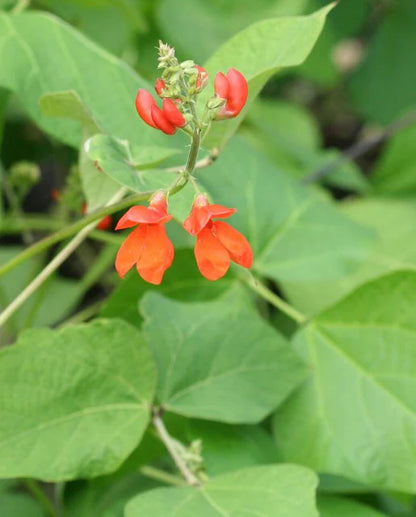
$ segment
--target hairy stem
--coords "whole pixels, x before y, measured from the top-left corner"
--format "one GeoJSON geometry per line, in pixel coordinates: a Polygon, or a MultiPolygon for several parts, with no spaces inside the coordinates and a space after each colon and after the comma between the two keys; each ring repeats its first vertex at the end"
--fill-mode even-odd
{"type": "Polygon", "coordinates": [[[192,486],[199,486],[202,484],[199,480],[191,471],[188,467],[186,463],[179,453],[174,439],[170,435],[164,424],[159,412],[155,412],[152,420],[159,437],[166,447],[168,451],[173,459],[178,469],[188,484],[192,486]]]}

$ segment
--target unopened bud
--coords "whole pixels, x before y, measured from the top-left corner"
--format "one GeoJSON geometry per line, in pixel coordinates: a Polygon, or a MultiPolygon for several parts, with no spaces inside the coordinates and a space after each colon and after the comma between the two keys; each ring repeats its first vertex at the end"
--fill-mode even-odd
{"type": "Polygon", "coordinates": [[[223,107],[226,104],[227,100],[219,97],[212,97],[212,98],[208,100],[206,105],[208,110],[218,110],[223,107]]]}

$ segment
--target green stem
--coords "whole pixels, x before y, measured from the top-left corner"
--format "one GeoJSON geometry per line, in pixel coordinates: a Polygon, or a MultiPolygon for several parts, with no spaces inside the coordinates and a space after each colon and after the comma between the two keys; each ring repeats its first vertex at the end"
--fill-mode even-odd
{"type": "Polygon", "coordinates": [[[172,474],[170,474],[162,470],[149,466],[145,465],[140,468],[140,472],[145,476],[168,484],[181,487],[182,486],[186,486],[186,482],[180,478],[172,474]]]}
{"type": "Polygon", "coordinates": [[[59,517],[59,513],[50,500],[46,495],[39,485],[38,482],[32,479],[25,479],[24,482],[27,488],[34,497],[39,503],[45,511],[48,516],[53,517],[59,517]]]}
{"type": "Polygon", "coordinates": [[[17,0],[16,4],[12,10],[11,12],[14,14],[18,14],[22,12],[28,8],[30,4],[30,0],[17,0]]]}
{"type": "Polygon", "coordinates": [[[195,126],[191,146],[186,165],[185,169],[188,174],[192,173],[195,167],[200,147],[200,142],[201,132],[199,127],[195,126]]]}
{"type": "Polygon", "coordinates": [[[247,274],[239,274],[238,276],[246,285],[260,296],[266,300],[272,305],[281,311],[301,326],[306,320],[306,316],[290,305],[264,285],[249,272],[247,274]]]}
{"type": "Polygon", "coordinates": [[[159,412],[155,410],[152,421],[159,437],[167,449],[175,463],[178,469],[188,484],[192,486],[200,486],[201,482],[189,468],[185,461],[177,449],[175,441],[171,436],[166,428],[159,412]]]}

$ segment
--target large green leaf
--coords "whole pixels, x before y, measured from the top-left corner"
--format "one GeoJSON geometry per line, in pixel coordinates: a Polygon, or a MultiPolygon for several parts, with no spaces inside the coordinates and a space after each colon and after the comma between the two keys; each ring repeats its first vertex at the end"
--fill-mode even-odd
{"type": "Polygon", "coordinates": [[[368,225],[375,230],[377,236],[375,244],[367,258],[356,270],[342,278],[329,280],[324,278],[317,282],[302,281],[301,279],[294,279],[283,283],[284,290],[293,304],[306,314],[314,314],[329,306],[355,288],[369,280],[395,270],[404,269],[416,269],[416,248],[414,244],[416,239],[416,201],[410,200],[374,199],[355,200],[341,204],[341,212],[358,223],[368,225]]]}
{"type": "Polygon", "coordinates": [[[134,105],[134,100],[138,87],[149,88],[148,84],[123,62],[100,48],[64,22],[49,14],[37,12],[26,12],[19,15],[10,15],[0,12],[0,85],[13,90],[16,94],[21,104],[41,128],[55,137],[77,147],[81,139],[79,123],[71,120],[49,118],[42,113],[39,106],[39,100],[42,94],[74,90],[89,110],[97,124],[103,131],[123,139],[138,142],[142,145],[147,143],[166,142],[166,137],[145,124],[138,118],[134,105]]]}
{"type": "Polygon", "coordinates": [[[362,114],[375,122],[384,124],[389,123],[408,109],[416,108],[416,95],[414,85],[416,81],[416,68],[414,64],[414,54],[411,49],[416,48],[416,33],[414,29],[416,22],[416,3],[412,0],[400,0],[391,4],[373,37],[365,60],[352,78],[351,87],[353,98],[357,107],[362,114]]]}
{"type": "Polygon", "coordinates": [[[0,356],[0,477],[30,476],[47,480],[61,480],[82,477],[91,477],[113,471],[138,444],[148,422],[156,378],[154,361],[140,333],[128,324],[117,320],[97,320],[92,324],[68,327],[58,331],[39,329],[25,332],[14,347],[2,350],[0,356]]]}
{"type": "Polygon", "coordinates": [[[255,270],[264,275],[280,281],[294,280],[299,281],[340,278],[354,271],[367,254],[369,245],[372,241],[372,232],[363,226],[357,224],[337,211],[335,205],[326,201],[312,191],[300,186],[297,181],[289,177],[270,163],[262,154],[254,150],[244,141],[236,137],[227,147],[213,166],[206,170],[201,170],[198,176],[215,202],[238,208],[238,213],[228,220],[247,236],[253,248],[255,260],[254,265],[255,270]]]}
{"type": "Polygon", "coordinates": [[[232,423],[254,423],[262,419],[283,401],[305,376],[305,368],[283,337],[266,324],[247,300],[247,294],[241,288],[235,287],[219,299],[211,302],[183,303],[171,300],[153,292],[147,293],[140,304],[145,319],[144,332],[157,362],[159,373],[158,396],[160,403],[169,411],[192,417],[210,419],[232,423]]]}
{"type": "MultiPolygon", "coordinates": [[[[205,142],[208,147],[217,147],[222,148],[236,130],[243,119],[247,109],[270,77],[282,68],[298,65],[304,61],[312,49],[323,27],[327,13],[331,10],[334,4],[330,4],[324,8],[308,16],[286,17],[269,19],[258,22],[241,31],[226,42],[209,59],[204,66],[212,79],[218,71],[226,72],[228,68],[233,67],[242,72],[245,76],[249,85],[249,98],[242,114],[235,118],[213,124],[205,142]]],[[[200,97],[203,103],[211,94],[208,88],[200,97]]]]}
{"type": "Polygon", "coordinates": [[[321,517],[385,517],[387,516],[366,505],[361,504],[353,500],[338,497],[326,496],[322,496],[318,498],[318,507],[321,517]]]}
{"type": "Polygon", "coordinates": [[[288,400],[275,417],[276,439],[280,450],[286,460],[302,463],[325,472],[337,473],[373,486],[409,492],[416,491],[416,321],[414,314],[416,303],[416,272],[398,272],[386,276],[365,285],[315,319],[303,330],[298,333],[295,340],[295,348],[311,366],[312,372],[308,381],[288,400]]]}
{"type": "Polygon", "coordinates": [[[314,492],[317,483],[315,475],[310,471],[301,467],[288,465],[253,467],[222,475],[212,479],[202,488],[196,489],[191,487],[170,489],[157,489],[138,496],[127,504],[124,517],[153,517],[157,515],[168,517],[206,517],[255,515],[259,517],[317,517],[314,492]]]}
{"type": "Polygon", "coordinates": [[[208,1],[202,0],[181,0],[181,9],[179,9],[176,0],[162,0],[157,12],[157,19],[165,37],[174,45],[180,55],[191,58],[200,63],[207,59],[217,49],[218,45],[223,43],[237,32],[245,28],[249,25],[263,19],[285,15],[293,15],[304,14],[306,5],[311,0],[257,0],[254,10],[252,0],[213,0],[208,1]],[[186,12],[186,17],[182,14],[186,12]]]}

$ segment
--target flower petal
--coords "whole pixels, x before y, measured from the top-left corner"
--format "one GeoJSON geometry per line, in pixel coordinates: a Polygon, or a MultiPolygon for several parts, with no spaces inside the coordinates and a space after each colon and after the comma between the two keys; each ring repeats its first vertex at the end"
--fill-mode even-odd
{"type": "Polygon", "coordinates": [[[194,251],[198,267],[202,275],[209,280],[214,281],[224,276],[228,270],[230,265],[230,256],[222,244],[213,234],[210,228],[205,228],[199,233],[198,233],[194,251]]]}
{"type": "Polygon", "coordinates": [[[132,227],[140,223],[147,223],[145,224],[154,223],[164,223],[172,219],[172,215],[167,214],[166,210],[156,207],[146,207],[141,205],[137,205],[130,208],[120,219],[117,224],[115,229],[118,230],[132,227]]]}
{"type": "Polygon", "coordinates": [[[186,231],[192,235],[196,235],[207,225],[211,218],[211,214],[208,206],[198,206],[200,207],[194,205],[192,209],[190,214],[184,222],[183,226],[186,231]]]}
{"type": "Polygon", "coordinates": [[[252,266],[253,258],[253,253],[250,245],[243,235],[227,223],[220,221],[213,222],[213,231],[221,243],[229,253],[232,260],[238,264],[246,268],[250,268],[252,266]]]}
{"type": "Polygon", "coordinates": [[[228,100],[226,107],[227,111],[229,111],[232,118],[238,115],[244,106],[246,102],[248,94],[248,87],[247,82],[244,76],[240,72],[233,68],[228,70],[227,77],[226,75],[229,85],[229,93],[228,100]]]}
{"type": "Polygon", "coordinates": [[[157,107],[156,102],[152,95],[148,91],[144,89],[139,89],[136,98],[135,103],[136,109],[140,117],[149,125],[155,128],[157,128],[156,124],[154,123],[153,118],[151,113],[152,107],[157,107]]]}
{"type": "Polygon", "coordinates": [[[172,263],[174,255],[174,249],[172,244],[166,234],[165,226],[162,224],[144,225],[145,229],[145,234],[136,265],[138,271],[141,277],[148,282],[157,285],[161,283],[165,271],[169,268],[172,263]]]}
{"type": "Polygon", "coordinates": [[[170,123],[159,107],[156,105],[151,107],[151,115],[156,127],[166,134],[171,135],[176,132],[176,127],[170,123]]]}
{"type": "Polygon", "coordinates": [[[155,90],[158,95],[161,96],[162,93],[166,86],[164,81],[160,78],[158,78],[155,83],[155,90]]]}
{"type": "Polygon", "coordinates": [[[234,214],[237,210],[234,208],[230,208],[220,205],[212,204],[207,207],[209,210],[211,218],[227,218],[234,214]]]}
{"type": "Polygon", "coordinates": [[[228,99],[229,93],[229,84],[228,80],[225,75],[221,72],[218,72],[215,77],[214,82],[214,89],[216,96],[224,99],[228,99]]]}
{"type": "Polygon", "coordinates": [[[185,119],[174,102],[169,99],[164,99],[163,101],[162,114],[167,118],[168,122],[177,127],[183,127],[186,123],[185,119]]]}
{"type": "Polygon", "coordinates": [[[141,225],[130,233],[129,235],[119,248],[115,262],[115,267],[120,277],[124,278],[125,274],[131,269],[136,262],[140,254],[143,240],[146,233],[146,225],[141,225]]]}

